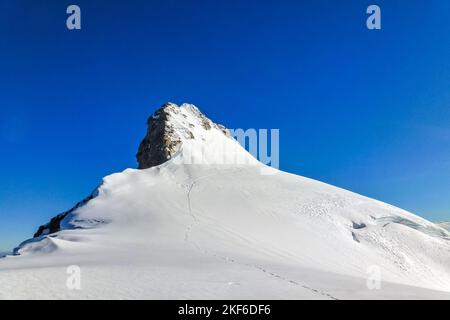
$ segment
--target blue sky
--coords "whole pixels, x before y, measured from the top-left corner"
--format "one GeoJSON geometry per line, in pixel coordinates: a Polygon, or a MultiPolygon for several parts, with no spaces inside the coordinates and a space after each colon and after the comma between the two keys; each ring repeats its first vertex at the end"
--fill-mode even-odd
{"type": "Polygon", "coordinates": [[[105,175],[135,166],[135,154],[146,129],[146,118],[165,101],[194,103],[211,118],[231,128],[280,128],[280,169],[328,182],[391,203],[433,220],[450,220],[450,1],[324,1],[202,0],[121,1],[1,0],[0,5],[0,251],[13,247],[32,234],[39,225],[55,214],[67,209],[92,191],[105,175]],[[69,4],[79,4],[82,12],[82,31],[70,31],[65,28],[66,9],[69,4]],[[382,30],[371,31],[366,28],[366,7],[374,2],[382,8],[382,30]]]}

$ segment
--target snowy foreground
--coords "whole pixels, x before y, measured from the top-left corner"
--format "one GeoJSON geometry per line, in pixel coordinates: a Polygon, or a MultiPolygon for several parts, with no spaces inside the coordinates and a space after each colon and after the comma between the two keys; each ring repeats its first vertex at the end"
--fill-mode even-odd
{"type": "MultiPolygon", "coordinates": [[[[143,170],[130,169],[106,177],[92,199],[65,218],[60,232],[27,241],[18,248],[19,255],[0,259],[0,299],[286,299],[450,299],[450,233],[439,226],[398,208],[313,180],[267,168],[253,160],[238,144],[215,129],[205,130],[198,127],[192,129],[196,138],[182,141],[182,150],[162,165],[143,170]],[[225,143],[249,160],[247,164],[213,164],[219,143],[225,143]],[[81,273],[81,290],[69,290],[67,268],[72,265],[80,266],[81,273]],[[186,152],[191,152],[200,145],[207,146],[202,164],[185,164],[186,152]]],[[[181,111],[189,123],[196,123],[186,106],[181,111]]],[[[174,119],[181,128],[185,124],[174,115],[174,119]]]]}

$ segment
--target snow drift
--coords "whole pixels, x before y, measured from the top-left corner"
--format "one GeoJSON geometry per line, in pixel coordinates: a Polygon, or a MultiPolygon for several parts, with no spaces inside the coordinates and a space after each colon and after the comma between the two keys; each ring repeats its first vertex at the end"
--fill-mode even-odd
{"type": "Polygon", "coordinates": [[[94,194],[71,210],[61,214],[39,228],[34,238],[24,241],[15,251],[15,255],[0,260],[0,298],[56,298],[60,299],[127,298],[183,299],[187,298],[264,299],[446,298],[450,298],[450,233],[437,225],[396,207],[320,182],[265,167],[244,150],[222,126],[215,124],[192,105],[167,104],[150,117],[148,133],[140,145],[137,157],[140,169],[129,169],[106,177],[94,194]],[[70,265],[80,266],[82,273],[82,290],[69,290],[66,286],[66,268],[70,265]],[[374,274],[380,279],[380,286],[372,287],[368,284],[374,274]]]}

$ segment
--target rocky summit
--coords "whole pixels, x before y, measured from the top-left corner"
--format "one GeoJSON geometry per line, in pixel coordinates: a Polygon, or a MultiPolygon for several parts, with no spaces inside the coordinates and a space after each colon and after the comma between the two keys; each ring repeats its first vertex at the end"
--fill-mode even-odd
{"type": "Polygon", "coordinates": [[[221,125],[214,123],[203,114],[194,105],[185,103],[180,106],[170,102],[165,104],[155,112],[147,121],[148,128],[147,133],[140,145],[136,156],[139,169],[144,169],[159,165],[165,162],[174,156],[179,151],[183,141],[199,138],[194,135],[194,131],[200,129],[206,130],[217,129],[223,132],[226,136],[231,137],[229,131],[221,125]]]}

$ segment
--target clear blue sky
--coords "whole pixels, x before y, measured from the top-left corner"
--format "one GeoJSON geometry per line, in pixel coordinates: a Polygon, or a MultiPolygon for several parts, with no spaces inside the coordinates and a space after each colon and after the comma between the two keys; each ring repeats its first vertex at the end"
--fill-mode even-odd
{"type": "Polygon", "coordinates": [[[450,219],[450,1],[330,1],[198,0],[124,1],[0,0],[0,251],[12,247],[33,234],[37,226],[56,214],[69,208],[89,193],[105,175],[135,166],[135,154],[146,129],[146,118],[165,101],[194,103],[211,118],[232,128],[280,128],[281,169],[328,182],[402,207],[432,220],[450,219]],[[68,31],[65,26],[67,5],[77,3],[82,9],[82,31],[68,31]],[[378,4],[382,11],[382,31],[370,31],[365,27],[367,5],[378,4]]]}

